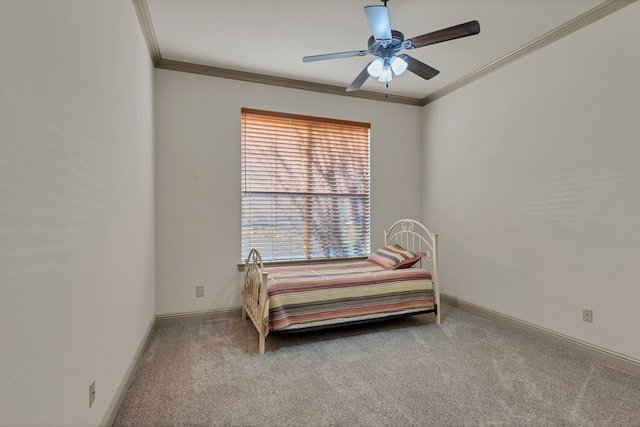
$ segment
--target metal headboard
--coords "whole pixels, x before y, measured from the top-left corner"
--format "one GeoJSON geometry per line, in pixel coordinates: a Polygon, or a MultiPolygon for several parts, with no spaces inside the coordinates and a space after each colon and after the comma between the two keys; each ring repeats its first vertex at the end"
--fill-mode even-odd
{"type": "Polygon", "coordinates": [[[414,252],[425,252],[425,259],[430,262],[434,261],[436,254],[436,248],[437,234],[432,233],[422,224],[414,220],[408,219],[402,219],[397,221],[387,230],[385,230],[385,245],[396,243],[408,250],[414,252]]]}

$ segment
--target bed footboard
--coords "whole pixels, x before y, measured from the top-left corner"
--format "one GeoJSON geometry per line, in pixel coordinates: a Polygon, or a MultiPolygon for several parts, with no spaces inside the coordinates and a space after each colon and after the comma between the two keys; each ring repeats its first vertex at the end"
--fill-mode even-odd
{"type": "Polygon", "coordinates": [[[266,334],[266,326],[263,321],[265,313],[266,300],[267,280],[268,273],[264,271],[261,255],[258,250],[252,248],[245,262],[242,313],[242,319],[246,320],[247,316],[249,317],[259,333],[259,354],[264,354],[265,350],[266,334]]]}

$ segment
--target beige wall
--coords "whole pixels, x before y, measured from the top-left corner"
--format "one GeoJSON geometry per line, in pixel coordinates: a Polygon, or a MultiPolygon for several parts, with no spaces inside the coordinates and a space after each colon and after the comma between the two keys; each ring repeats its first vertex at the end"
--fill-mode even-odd
{"type": "Polygon", "coordinates": [[[441,273],[442,291],[463,300],[514,317],[640,361],[640,293],[638,260],[640,256],[640,146],[639,142],[640,56],[637,44],[640,39],[640,4],[636,3],[425,107],[423,116],[425,213],[426,222],[441,234],[441,273]],[[582,322],[581,308],[593,309],[593,324],[582,322]]]}
{"type": "Polygon", "coordinates": [[[246,107],[367,122],[371,122],[371,192],[372,248],[383,243],[383,229],[400,217],[418,217],[422,214],[421,119],[421,108],[269,86],[164,70],[155,70],[157,155],[156,230],[157,281],[156,296],[156,311],[158,315],[240,307],[241,292],[236,265],[240,262],[240,108],[246,107]],[[205,297],[195,298],[195,288],[198,284],[205,286],[205,297]]]}
{"type": "Polygon", "coordinates": [[[130,0],[0,1],[0,6],[0,276],[0,425],[12,426],[25,425],[94,426],[101,425],[154,316],[153,106],[152,65],[130,0]],[[89,382],[96,380],[96,402],[89,408],[89,382]]]}

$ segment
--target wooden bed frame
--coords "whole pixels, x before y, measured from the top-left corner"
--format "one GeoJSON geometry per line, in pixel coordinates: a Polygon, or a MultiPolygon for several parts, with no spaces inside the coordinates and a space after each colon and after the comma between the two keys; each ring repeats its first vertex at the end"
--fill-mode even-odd
{"type": "MultiPolygon", "coordinates": [[[[423,225],[415,220],[407,219],[402,219],[395,222],[389,229],[384,231],[384,244],[387,245],[396,243],[408,250],[414,252],[425,252],[425,256],[420,260],[419,267],[427,269],[431,272],[434,298],[434,310],[436,317],[436,324],[441,325],[440,297],[437,260],[437,247],[438,235],[432,233],[423,225]]],[[[250,318],[259,334],[259,353],[264,354],[267,333],[266,326],[263,321],[265,314],[268,274],[265,270],[261,256],[257,249],[252,249],[249,253],[245,262],[242,311],[242,319],[250,318]]],[[[421,313],[410,313],[409,316],[421,313]]]]}

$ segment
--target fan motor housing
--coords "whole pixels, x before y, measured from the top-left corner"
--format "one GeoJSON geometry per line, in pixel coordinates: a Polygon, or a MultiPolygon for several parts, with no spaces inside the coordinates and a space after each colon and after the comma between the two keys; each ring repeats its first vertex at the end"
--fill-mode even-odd
{"type": "Polygon", "coordinates": [[[382,44],[375,40],[375,39],[372,35],[368,41],[368,48],[370,52],[380,52],[386,48],[392,51],[396,50],[400,46],[404,40],[404,35],[399,31],[391,30],[392,37],[392,41],[387,46],[383,46],[382,44]]]}

